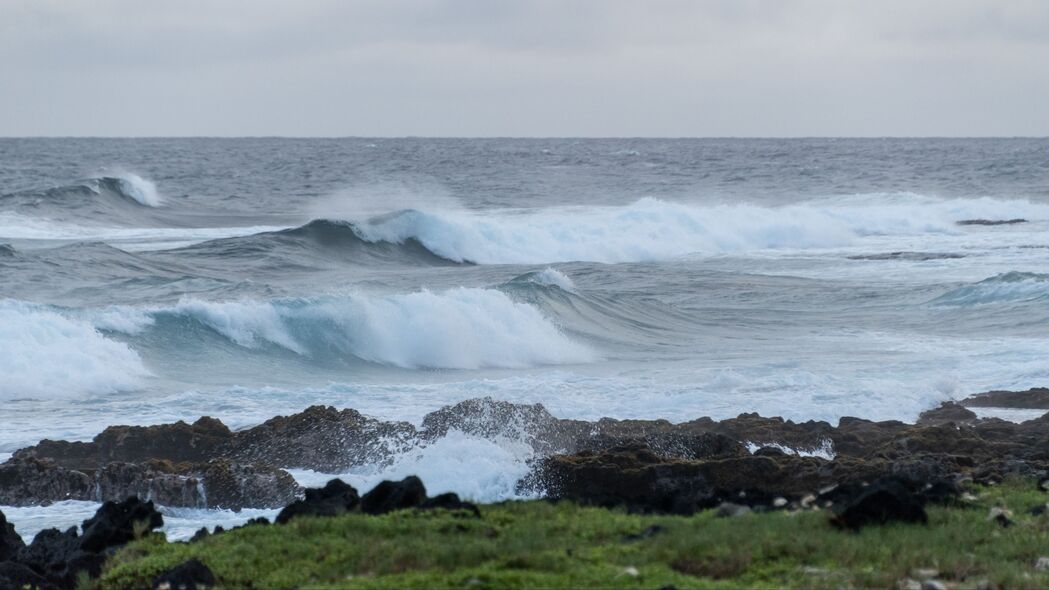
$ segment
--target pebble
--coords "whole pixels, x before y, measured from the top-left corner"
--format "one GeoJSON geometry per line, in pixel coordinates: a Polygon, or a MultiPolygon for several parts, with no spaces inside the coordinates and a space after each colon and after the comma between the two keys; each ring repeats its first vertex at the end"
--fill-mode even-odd
{"type": "Polygon", "coordinates": [[[1049,571],[1049,557],[1043,557],[1039,557],[1035,564],[1035,570],[1040,571],[1049,571]]]}
{"type": "Polygon", "coordinates": [[[921,586],[921,590],[947,590],[947,586],[942,582],[938,580],[932,579],[934,580],[926,580],[921,586]]]}

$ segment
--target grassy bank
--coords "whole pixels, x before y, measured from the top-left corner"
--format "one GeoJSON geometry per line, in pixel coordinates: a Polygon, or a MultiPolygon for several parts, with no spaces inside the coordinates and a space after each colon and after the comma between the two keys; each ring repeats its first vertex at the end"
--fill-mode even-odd
{"type": "Polygon", "coordinates": [[[283,526],[251,526],[193,543],[165,543],[159,535],[128,546],[112,559],[100,583],[102,588],[127,589],[147,587],[155,575],[190,558],[198,558],[212,569],[223,588],[570,588],[755,588],[891,588],[902,578],[935,576],[949,587],[960,587],[1048,588],[1049,572],[1035,570],[1037,558],[1049,555],[1049,517],[1028,515],[1026,510],[1049,500],[1032,482],[1014,481],[999,486],[975,490],[978,498],[965,508],[929,507],[929,525],[870,526],[855,534],[830,527],[825,512],[751,514],[719,519],[710,511],[690,517],[649,516],[545,502],[508,503],[482,506],[482,519],[445,512],[404,511],[381,516],[352,515],[336,518],[301,518],[283,526]],[[987,518],[994,506],[1011,508],[1015,524],[1005,528],[987,518]],[[655,524],[664,529],[639,539],[627,540],[655,524]]]}

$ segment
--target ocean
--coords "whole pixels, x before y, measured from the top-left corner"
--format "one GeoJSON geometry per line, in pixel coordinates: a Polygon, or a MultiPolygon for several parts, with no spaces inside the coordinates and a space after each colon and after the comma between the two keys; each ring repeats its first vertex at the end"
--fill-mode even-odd
{"type": "MultiPolygon", "coordinates": [[[[44,438],[86,440],[111,424],[155,424],[210,415],[238,428],[317,404],[353,408],[375,417],[413,421],[443,406],[478,396],[543,405],[556,416],[571,418],[727,418],[746,411],[801,420],[847,417],[912,420],[924,409],[981,391],[1045,386],[1049,376],[1049,139],[0,139],[0,456],[44,438]]],[[[531,448],[511,439],[482,440],[454,433],[429,446],[408,451],[391,465],[342,475],[356,485],[417,472],[433,492],[452,491],[483,501],[514,497],[514,482],[528,471],[531,448]]],[[[94,512],[95,504],[67,502],[44,508],[0,508],[27,538],[43,526],[69,526],[94,512]]],[[[245,520],[267,511],[226,512],[180,509],[166,511],[169,535],[186,536],[196,527],[245,520]]],[[[330,474],[299,472],[300,482],[323,482],[330,474]]]]}

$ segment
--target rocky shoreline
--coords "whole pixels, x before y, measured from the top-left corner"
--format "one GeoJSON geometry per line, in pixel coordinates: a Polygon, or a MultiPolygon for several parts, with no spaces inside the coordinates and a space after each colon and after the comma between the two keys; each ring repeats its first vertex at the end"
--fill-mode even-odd
{"type": "MultiPolygon", "coordinates": [[[[923,480],[966,476],[978,482],[993,482],[1011,474],[1043,478],[1049,471],[1049,415],[1018,423],[979,416],[969,408],[1049,409],[1049,388],[1018,392],[990,391],[922,413],[915,424],[844,417],[835,425],[822,421],[797,422],[747,413],[719,422],[706,417],[675,424],[665,420],[572,420],[555,418],[541,405],[521,405],[484,398],[464,401],[428,414],[418,428],[410,423],[375,420],[350,409],[315,406],[295,415],[275,417],[255,427],[233,431],[213,417],[153,426],[110,426],[87,443],[46,440],[15,452],[0,468],[0,505],[27,506],[66,500],[117,501],[135,495],[165,506],[230,509],[283,507],[304,493],[286,469],[307,469],[323,473],[341,473],[356,467],[389,463],[399,452],[433,443],[453,431],[486,438],[504,436],[527,443],[535,452],[531,473],[517,484],[521,492],[588,501],[589,493],[575,482],[591,471],[674,472],[681,480],[702,480],[709,490],[756,489],[780,495],[800,495],[837,483],[868,480],[879,475],[900,475],[923,480]]],[[[637,480],[626,487],[643,490],[647,484],[637,480]]],[[[674,486],[661,475],[659,486],[674,486]]]]}
{"type": "MultiPolygon", "coordinates": [[[[845,417],[835,425],[821,421],[796,422],[747,414],[721,421],[703,418],[675,424],[665,420],[569,420],[556,418],[540,405],[520,405],[485,398],[465,401],[428,414],[420,425],[376,420],[349,409],[313,406],[298,414],[274,418],[252,428],[233,431],[215,418],[153,426],[110,426],[89,442],[44,441],[16,452],[0,468],[0,505],[26,506],[73,499],[106,502],[99,513],[143,512],[153,524],[153,505],[218,508],[284,508],[278,523],[296,514],[332,515],[356,509],[375,514],[402,507],[478,510],[451,493],[430,499],[418,479],[382,483],[363,497],[340,481],[317,490],[302,490],[287,469],[308,469],[328,473],[392,461],[399,452],[439,440],[453,430],[481,437],[508,436],[528,444],[536,453],[529,474],[517,483],[519,493],[648,513],[690,514],[703,509],[754,510],[834,508],[843,527],[896,518],[920,522],[924,502],[959,498],[965,483],[996,484],[1013,475],[1044,482],[1049,476],[1049,414],[1020,423],[978,416],[970,407],[1049,410],[1049,389],[1034,389],[1022,392],[988,392],[923,413],[915,424],[845,417]]],[[[87,556],[76,531],[43,530],[27,549],[5,520],[0,524],[7,548],[0,559],[0,573],[27,568],[56,587],[67,587],[69,567],[94,575],[108,548],[126,542],[127,532],[87,556]],[[50,566],[26,557],[39,542],[47,555],[61,555],[50,566]]],[[[84,522],[84,536],[95,525],[84,522]]]]}

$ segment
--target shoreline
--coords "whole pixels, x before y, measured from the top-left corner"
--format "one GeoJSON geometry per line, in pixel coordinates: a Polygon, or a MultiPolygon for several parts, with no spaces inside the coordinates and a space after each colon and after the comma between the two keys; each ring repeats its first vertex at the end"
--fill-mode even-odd
{"type": "MultiPolygon", "coordinates": [[[[956,504],[976,489],[987,490],[1003,484],[1033,487],[1049,479],[1049,388],[1018,392],[987,392],[924,412],[914,424],[844,417],[835,425],[821,421],[797,422],[745,413],[725,421],[699,418],[674,424],[666,420],[567,420],[554,417],[541,405],[516,404],[485,398],[464,401],[428,414],[420,425],[372,419],[350,409],[314,406],[294,415],[275,417],[259,425],[234,432],[214,417],[155,426],[110,426],[89,442],[45,441],[17,451],[0,466],[0,503],[46,512],[47,504],[69,500],[103,503],[98,514],[141,497],[160,521],[155,505],[210,514],[238,514],[237,520],[259,523],[299,505],[308,514],[331,516],[355,511],[357,504],[316,509],[318,495],[336,483],[306,489],[291,473],[308,474],[316,484],[366,466],[394,465],[408,451],[433,447],[461,435],[478,440],[510,440],[527,451],[520,473],[508,480],[505,499],[568,501],[571,505],[643,514],[689,517],[715,511],[730,513],[826,510],[837,521],[848,521],[842,514],[874,492],[882,495],[862,513],[903,510],[904,522],[928,504],[956,504]],[[1040,417],[1017,423],[975,413],[989,409],[1037,412],[1040,417]]],[[[392,489],[392,497],[415,497],[397,508],[477,509],[438,486],[429,500],[424,483],[407,472],[405,480],[380,470],[367,484],[344,489],[392,489]]],[[[18,537],[16,520],[8,532],[8,543],[74,545],[75,531],[43,530],[31,540],[18,537]]],[[[53,548],[39,550],[61,556],[53,565],[64,576],[82,566],[72,553],[53,548]]],[[[113,551],[91,558],[90,577],[100,576],[113,551]]],[[[8,563],[29,563],[43,577],[52,575],[20,557],[28,548],[9,557],[8,563]]],[[[404,469],[427,470],[421,454],[404,469]]],[[[209,526],[193,537],[207,537],[209,526]]]]}

